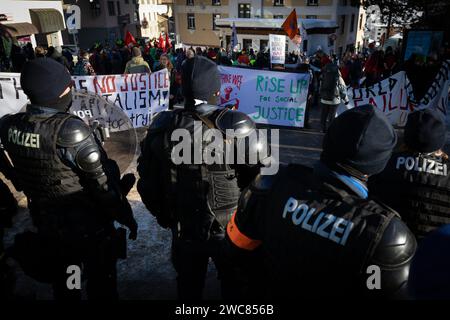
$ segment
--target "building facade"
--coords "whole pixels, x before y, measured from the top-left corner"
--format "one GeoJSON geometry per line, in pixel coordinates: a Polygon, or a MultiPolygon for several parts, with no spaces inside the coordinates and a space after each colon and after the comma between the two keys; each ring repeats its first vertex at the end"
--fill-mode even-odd
{"type": "MultiPolygon", "coordinates": [[[[135,37],[140,35],[139,4],[137,0],[85,0],[81,1],[71,0],[64,0],[64,4],[75,4],[79,6],[81,11],[81,28],[78,32],[77,37],[79,47],[85,49],[92,47],[96,43],[107,43],[111,45],[118,39],[123,39],[127,31],[130,31],[135,37]]],[[[63,35],[67,42],[74,43],[73,37],[64,31],[63,35]]]]}
{"type": "Polygon", "coordinates": [[[269,33],[278,33],[276,29],[282,34],[281,25],[283,21],[295,7],[299,19],[315,19],[319,21],[329,21],[337,26],[334,33],[324,35],[330,39],[329,51],[339,54],[350,48],[362,49],[365,19],[365,13],[359,1],[349,0],[175,0],[174,11],[176,30],[180,38],[179,41],[185,45],[216,46],[226,47],[230,42],[232,22],[236,22],[238,41],[240,48],[252,48],[259,51],[267,43],[269,33]],[[251,19],[248,21],[266,20],[270,23],[279,23],[278,27],[268,28],[257,25],[264,22],[253,23],[254,27],[242,28],[239,24],[248,25],[243,19],[251,19]]]}
{"type": "Polygon", "coordinates": [[[66,28],[64,18],[63,6],[61,0],[35,1],[0,0],[0,22],[9,27],[8,29],[13,36],[21,43],[31,42],[33,46],[39,45],[48,46],[59,46],[63,45],[63,39],[61,31],[66,28]]]}
{"type": "Polygon", "coordinates": [[[160,33],[164,33],[169,32],[169,19],[172,15],[172,9],[171,2],[167,1],[155,0],[139,0],[139,9],[140,29],[140,33],[141,37],[150,39],[159,37],[160,33]]]}

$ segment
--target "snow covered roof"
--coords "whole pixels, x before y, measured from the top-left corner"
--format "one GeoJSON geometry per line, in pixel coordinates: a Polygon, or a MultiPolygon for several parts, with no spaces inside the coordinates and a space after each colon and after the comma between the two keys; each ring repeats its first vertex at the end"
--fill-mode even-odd
{"type": "MultiPolygon", "coordinates": [[[[216,25],[221,26],[227,26],[231,27],[234,21],[236,27],[247,28],[281,28],[281,26],[286,19],[277,19],[255,18],[223,18],[221,19],[216,19],[216,25]]],[[[310,29],[319,28],[338,28],[338,26],[334,20],[316,19],[298,19],[298,24],[303,23],[303,25],[306,30],[310,29]]]]}

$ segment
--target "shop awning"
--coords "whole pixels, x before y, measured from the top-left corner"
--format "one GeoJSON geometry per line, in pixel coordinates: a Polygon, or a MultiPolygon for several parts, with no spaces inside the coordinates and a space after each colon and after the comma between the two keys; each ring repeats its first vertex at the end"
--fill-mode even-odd
{"type": "Polygon", "coordinates": [[[65,29],[63,18],[61,14],[58,10],[54,9],[30,9],[30,15],[33,23],[37,28],[40,33],[51,33],[59,31],[65,29]]]}
{"type": "Polygon", "coordinates": [[[30,23],[25,22],[23,23],[17,23],[5,24],[4,27],[6,28],[7,32],[11,34],[11,36],[17,37],[20,36],[32,35],[33,34],[39,33],[38,29],[34,25],[30,23]]]}

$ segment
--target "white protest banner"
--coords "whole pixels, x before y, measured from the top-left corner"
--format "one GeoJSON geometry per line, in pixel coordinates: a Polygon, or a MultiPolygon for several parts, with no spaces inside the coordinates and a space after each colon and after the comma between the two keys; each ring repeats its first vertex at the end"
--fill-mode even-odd
{"type": "Polygon", "coordinates": [[[88,76],[73,76],[76,89],[89,91],[99,95],[112,102],[126,112],[132,122],[134,127],[148,126],[151,119],[151,114],[167,109],[169,104],[169,87],[170,89],[169,77],[167,69],[162,70],[151,74],[134,74],[112,75],[88,76]]]}
{"type": "Polygon", "coordinates": [[[284,64],[285,62],[286,35],[281,35],[269,34],[269,38],[270,54],[271,64],[284,64]]]}
{"type": "Polygon", "coordinates": [[[450,86],[450,60],[446,60],[443,64],[437,74],[435,79],[431,85],[429,89],[423,98],[418,102],[413,101],[417,109],[432,108],[438,110],[445,121],[447,115],[448,101],[448,97],[450,86]]]}
{"type": "MultiPolygon", "coordinates": [[[[167,69],[150,74],[98,75],[100,76],[72,76],[77,90],[85,90],[99,95],[112,102],[126,112],[130,118],[134,127],[140,127],[149,125],[152,114],[168,109],[169,103],[169,97],[170,81],[167,69]]],[[[0,117],[9,113],[16,113],[27,103],[28,99],[20,87],[20,73],[0,73],[0,117]]]]}
{"type": "Polygon", "coordinates": [[[220,106],[234,106],[239,110],[249,115],[255,122],[259,123],[297,127],[303,127],[309,82],[309,74],[280,72],[218,66],[221,74],[220,106]]]}
{"type": "Polygon", "coordinates": [[[13,113],[17,113],[21,109],[27,104],[28,98],[23,92],[20,86],[20,73],[0,73],[0,118],[7,114],[13,113]]]}
{"type": "Polygon", "coordinates": [[[387,117],[393,125],[403,126],[406,122],[408,113],[413,110],[413,106],[409,101],[409,95],[411,94],[409,81],[406,76],[405,72],[401,71],[377,83],[370,87],[364,87],[356,89],[350,87],[347,89],[347,93],[349,100],[349,104],[346,106],[342,105],[338,108],[337,115],[348,109],[370,103],[385,113],[387,117]]]}

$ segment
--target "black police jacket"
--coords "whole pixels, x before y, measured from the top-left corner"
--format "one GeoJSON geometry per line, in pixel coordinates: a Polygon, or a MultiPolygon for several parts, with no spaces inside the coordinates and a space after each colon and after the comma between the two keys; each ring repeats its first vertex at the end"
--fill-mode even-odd
{"type": "Polygon", "coordinates": [[[384,171],[378,175],[374,176],[369,179],[369,188],[372,194],[396,210],[409,227],[418,238],[422,238],[435,229],[443,225],[450,223],[450,161],[446,160],[442,157],[431,155],[407,152],[394,153],[384,171]]]}
{"type": "Polygon", "coordinates": [[[108,158],[92,130],[78,117],[46,107],[29,105],[26,112],[5,116],[0,121],[0,138],[2,145],[0,152],[6,152],[11,162],[13,183],[20,186],[29,200],[29,207],[34,223],[40,230],[53,234],[75,234],[95,233],[106,224],[110,224],[121,215],[132,217],[131,209],[126,199],[120,192],[120,173],[116,163],[108,158]]]}
{"type": "Polygon", "coordinates": [[[254,130],[255,124],[248,116],[243,113],[205,104],[197,107],[193,110],[179,110],[162,112],[153,119],[145,139],[141,145],[141,155],[138,161],[138,170],[140,178],[138,182],[138,191],[144,203],[150,212],[155,215],[160,225],[164,227],[172,227],[180,239],[205,241],[214,234],[223,233],[227,222],[236,209],[241,187],[248,184],[259,172],[258,166],[232,165],[226,163],[225,154],[216,154],[222,159],[222,163],[207,164],[204,157],[200,158],[194,153],[207,151],[208,145],[207,141],[196,141],[209,129],[219,129],[225,145],[225,129],[234,129],[244,136],[254,130]],[[175,164],[172,158],[172,153],[181,154],[179,144],[184,138],[177,141],[171,141],[172,133],[177,133],[176,129],[185,130],[190,140],[189,144],[192,153],[187,155],[186,162],[175,164]]]}
{"type": "Polygon", "coordinates": [[[276,176],[258,176],[253,184],[242,193],[237,211],[227,226],[227,251],[228,257],[249,274],[261,272],[265,289],[265,297],[289,299],[295,299],[300,296],[316,297],[327,296],[341,297],[370,295],[374,292],[384,295],[390,295],[404,287],[408,274],[409,264],[416,247],[415,238],[394,211],[372,200],[360,198],[340,181],[331,177],[326,179],[315,174],[311,168],[297,165],[291,165],[280,169],[276,176]],[[374,284],[369,278],[373,271],[371,264],[380,272],[379,285],[382,290],[370,290],[374,284]],[[258,256],[264,263],[259,265],[254,263],[258,256]],[[248,265],[252,265],[255,270],[249,270],[248,265]],[[246,261],[246,265],[242,265],[242,261],[246,261]]]}

